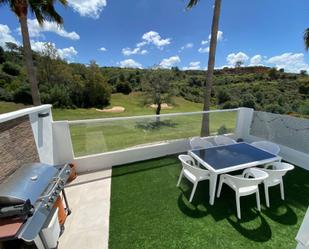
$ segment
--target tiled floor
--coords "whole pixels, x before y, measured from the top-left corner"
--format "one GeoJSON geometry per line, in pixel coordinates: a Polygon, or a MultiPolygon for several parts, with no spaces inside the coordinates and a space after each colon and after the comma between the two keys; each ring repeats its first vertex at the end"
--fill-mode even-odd
{"type": "Polygon", "coordinates": [[[72,213],[67,219],[65,226],[65,230],[59,241],[59,249],[108,249],[109,224],[110,202],[111,176],[111,169],[102,171],[81,175],[69,186],[66,189],[68,199],[72,213]]]}

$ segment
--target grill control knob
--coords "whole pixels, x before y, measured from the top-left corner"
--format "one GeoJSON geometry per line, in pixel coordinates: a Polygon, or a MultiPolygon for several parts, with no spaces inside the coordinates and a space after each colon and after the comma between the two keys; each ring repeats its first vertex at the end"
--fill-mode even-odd
{"type": "Polygon", "coordinates": [[[48,204],[46,204],[44,205],[47,210],[51,209],[50,208],[50,205],[48,204]]]}
{"type": "Polygon", "coordinates": [[[49,202],[52,202],[56,199],[52,196],[50,197],[49,198],[49,202]]]}
{"type": "Polygon", "coordinates": [[[69,169],[65,171],[65,172],[68,176],[71,172],[69,169]]]}

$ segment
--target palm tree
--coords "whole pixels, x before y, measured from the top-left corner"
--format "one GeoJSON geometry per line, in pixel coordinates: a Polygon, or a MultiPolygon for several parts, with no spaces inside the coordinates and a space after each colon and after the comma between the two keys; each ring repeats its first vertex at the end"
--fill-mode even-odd
{"type": "MultiPolygon", "coordinates": [[[[215,63],[215,59],[217,43],[217,38],[221,8],[221,0],[215,0],[214,12],[213,16],[211,34],[210,46],[208,64],[206,83],[204,95],[204,104],[203,111],[207,111],[210,110],[211,89],[212,89],[213,82],[213,78],[215,63]]],[[[208,136],[209,134],[209,114],[208,114],[203,115],[203,116],[201,132],[201,136],[208,136]]],[[[191,9],[193,7],[200,1],[198,0],[189,0],[189,2],[187,6],[187,8],[191,9]]]]}
{"type": "Polygon", "coordinates": [[[304,33],[304,37],[305,47],[308,51],[309,47],[309,28],[307,28],[304,33]]]}
{"type": "MultiPolygon", "coordinates": [[[[63,23],[63,19],[57,12],[54,7],[56,0],[0,0],[0,5],[8,4],[10,8],[16,15],[20,23],[23,42],[23,46],[24,56],[28,77],[31,87],[31,92],[34,105],[40,105],[41,103],[36,74],[34,66],[28,28],[27,18],[29,10],[34,14],[39,24],[43,26],[44,20],[53,21],[59,24],[59,25],[63,23]]],[[[67,5],[67,0],[59,0],[60,3],[65,6],[67,5]]]]}

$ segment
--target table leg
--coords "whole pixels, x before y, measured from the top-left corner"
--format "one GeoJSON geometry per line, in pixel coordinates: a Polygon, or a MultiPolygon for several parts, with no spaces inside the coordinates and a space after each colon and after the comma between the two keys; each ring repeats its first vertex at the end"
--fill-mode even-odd
{"type": "Polygon", "coordinates": [[[209,201],[210,205],[214,205],[214,203],[216,192],[217,175],[218,174],[212,173],[210,173],[209,188],[209,201]]]}

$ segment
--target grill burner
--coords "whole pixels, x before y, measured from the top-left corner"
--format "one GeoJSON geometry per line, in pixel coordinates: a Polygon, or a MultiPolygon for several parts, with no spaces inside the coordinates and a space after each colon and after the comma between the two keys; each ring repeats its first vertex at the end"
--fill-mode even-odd
{"type": "Polygon", "coordinates": [[[6,179],[0,186],[0,221],[19,218],[25,220],[17,232],[9,237],[3,238],[0,237],[0,241],[5,240],[20,239],[27,242],[32,242],[37,240],[44,225],[50,216],[52,210],[57,199],[62,192],[65,200],[68,214],[70,213],[67,202],[64,190],[64,187],[68,180],[71,170],[69,164],[54,166],[38,163],[32,163],[23,166],[6,179]]]}
{"type": "Polygon", "coordinates": [[[31,204],[30,199],[29,199],[23,204],[0,208],[0,219],[3,218],[13,217],[32,216],[33,212],[34,212],[34,208],[31,204]]]}

